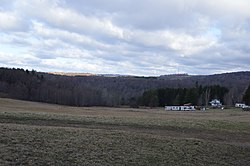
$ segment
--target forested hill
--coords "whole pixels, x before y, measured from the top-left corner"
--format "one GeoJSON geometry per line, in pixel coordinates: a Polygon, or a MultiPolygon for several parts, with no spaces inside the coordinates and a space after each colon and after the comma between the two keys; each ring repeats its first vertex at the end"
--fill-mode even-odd
{"type": "Polygon", "coordinates": [[[101,76],[71,76],[57,75],[20,69],[16,69],[0,68],[0,97],[5,97],[26,100],[37,101],[60,104],[78,106],[110,106],[129,105],[139,98],[147,90],[163,88],[192,88],[198,86],[221,85],[219,86],[226,87],[229,91],[225,97],[225,104],[231,105],[242,100],[243,95],[250,82],[250,72],[238,72],[204,76],[176,75],[169,75],[157,77],[146,77],[124,76],[111,77],[101,76]]]}

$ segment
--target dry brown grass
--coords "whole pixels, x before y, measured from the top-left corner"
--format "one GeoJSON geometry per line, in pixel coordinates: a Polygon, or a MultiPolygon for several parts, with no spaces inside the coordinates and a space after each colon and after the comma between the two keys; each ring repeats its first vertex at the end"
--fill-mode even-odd
{"type": "Polygon", "coordinates": [[[0,165],[250,165],[250,112],[244,112],[239,109],[225,110],[211,110],[204,112],[199,111],[191,112],[165,112],[163,108],[151,109],[114,108],[102,107],[72,107],[7,99],[0,99],[0,165]]]}
{"type": "Polygon", "coordinates": [[[243,122],[250,122],[250,112],[244,112],[240,109],[220,110],[209,110],[205,112],[203,111],[187,112],[189,111],[166,111],[162,108],[148,109],[119,108],[105,107],[75,107],[65,106],[50,104],[43,103],[22,101],[18,100],[6,99],[0,98],[0,111],[2,112],[6,111],[7,112],[19,112],[42,113],[46,113],[61,114],[83,116],[98,116],[117,117],[121,117],[132,118],[136,117],[145,118],[152,118],[167,119],[165,120],[172,119],[189,119],[194,120],[192,119],[205,120],[221,120],[243,122]]]}

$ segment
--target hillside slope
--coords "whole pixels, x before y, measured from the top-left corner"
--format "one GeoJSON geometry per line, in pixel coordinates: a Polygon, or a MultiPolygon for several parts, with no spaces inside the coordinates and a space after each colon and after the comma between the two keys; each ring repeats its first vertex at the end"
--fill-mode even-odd
{"type": "Polygon", "coordinates": [[[157,77],[143,77],[123,76],[116,77],[94,76],[72,76],[56,75],[19,69],[12,69],[0,68],[0,96],[4,97],[35,101],[39,101],[59,104],[79,106],[108,106],[129,105],[132,100],[142,95],[144,91],[151,89],[162,88],[187,88],[194,87],[198,85],[206,86],[207,85],[218,85],[226,87],[229,89],[228,97],[229,99],[227,104],[233,104],[242,100],[242,96],[250,82],[250,72],[243,72],[229,73],[205,76],[186,76],[188,75],[157,77]]]}

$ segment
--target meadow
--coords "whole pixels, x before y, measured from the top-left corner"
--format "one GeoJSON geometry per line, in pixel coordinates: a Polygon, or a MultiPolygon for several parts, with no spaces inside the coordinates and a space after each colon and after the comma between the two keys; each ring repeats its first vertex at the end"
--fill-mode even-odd
{"type": "Polygon", "coordinates": [[[164,108],[145,109],[98,107],[73,107],[41,103],[31,102],[0,98],[0,165],[250,165],[250,112],[246,112],[239,109],[214,110],[185,112],[181,111],[164,111],[164,108]]]}

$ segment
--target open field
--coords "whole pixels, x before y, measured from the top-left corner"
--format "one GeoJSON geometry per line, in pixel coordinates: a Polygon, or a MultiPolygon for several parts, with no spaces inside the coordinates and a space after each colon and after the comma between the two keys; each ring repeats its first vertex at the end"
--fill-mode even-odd
{"type": "Polygon", "coordinates": [[[5,99],[0,99],[0,165],[250,165],[250,112],[244,112],[240,109],[200,111],[190,112],[165,112],[163,108],[151,109],[113,108],[97,107],[72,107],[5,99]]]}

